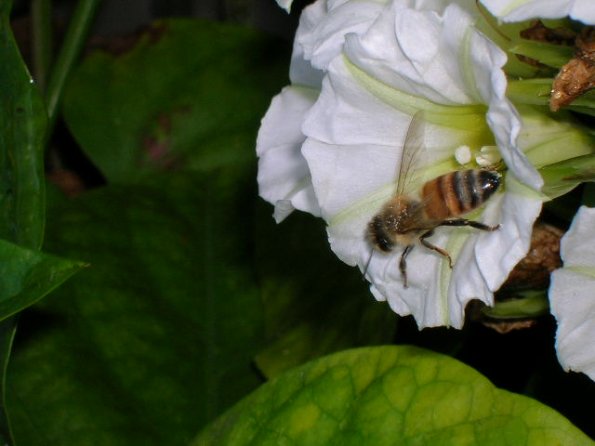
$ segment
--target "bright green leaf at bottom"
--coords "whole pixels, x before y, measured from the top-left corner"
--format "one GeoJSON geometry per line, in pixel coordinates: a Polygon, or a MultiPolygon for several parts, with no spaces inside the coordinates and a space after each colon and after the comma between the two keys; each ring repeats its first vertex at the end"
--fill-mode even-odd
{"type": "Polygon", "coordinates": [[[400,346],[364,348],[342,352],[312,362],[284,374],[268,383],[236,405],[196,438],[192,445],[330,445],[499,445],[580,445],[593,443],[584,434],[558,413],[534,400],[496,388],[487,379],[471,368],[449,357],[417,348],[400,346]]]}

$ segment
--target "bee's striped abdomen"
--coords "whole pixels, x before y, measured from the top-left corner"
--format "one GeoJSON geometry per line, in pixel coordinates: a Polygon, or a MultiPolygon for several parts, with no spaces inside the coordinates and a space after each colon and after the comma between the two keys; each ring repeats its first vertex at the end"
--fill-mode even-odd
{"type": "Polygon", "coordinates": [[[422,197],[427,217],[434,220],[442,220],[466,214],[484,203],[497,189],[500,183],[500,176],[496,171],[477,169],[468,169],[449,173],[438,177],[424,184],[422,193],[422,197]]]}

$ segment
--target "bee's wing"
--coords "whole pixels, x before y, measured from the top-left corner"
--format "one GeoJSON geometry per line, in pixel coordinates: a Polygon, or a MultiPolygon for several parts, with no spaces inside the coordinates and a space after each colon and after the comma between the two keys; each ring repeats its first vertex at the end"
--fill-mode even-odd
{"type": "Polygon", "coordinates": [[[425,123],[423,111],[419,111],[414,114],[410,123],[405,137],[401,161],[398,171],[397,183],[395,191],[395,196],[402,195],[407,191],[420,156],[424,149],[425,123]]]}

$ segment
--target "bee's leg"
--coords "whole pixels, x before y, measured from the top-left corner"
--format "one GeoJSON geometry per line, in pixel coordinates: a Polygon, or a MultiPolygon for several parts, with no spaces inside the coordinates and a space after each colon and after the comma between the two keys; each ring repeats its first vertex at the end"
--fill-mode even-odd
{"type": "Polygon", "coordinates": [[[464,219],[451,219],[440,222],[439,226],[470,226],[474,228],[486,231],[493,231],[497,230],[500,226],[499,224],[494,226],[490,226],[476,221],[464,219]]]}
{"type": "Polygon", "coordinates": [[[414,245],[407,245],[404,249],[400,258],[399,265],[399,269],[403,278],[404,288],[408,288],[407,280],[406,265],[406,258],[407,256],[413,248],[414,245]]]}
{"type": "Polygon", "coordinates": [[[447,251],[439,247],[432,244],[425,239],[431,236],[435,232],[432,230],[430,230],[421,235],[419,239],[423,246],[427,248],[437,252],[447,258],[449,263],[450,268],[452,269],[453,265],[452,259],[447,251]]]}

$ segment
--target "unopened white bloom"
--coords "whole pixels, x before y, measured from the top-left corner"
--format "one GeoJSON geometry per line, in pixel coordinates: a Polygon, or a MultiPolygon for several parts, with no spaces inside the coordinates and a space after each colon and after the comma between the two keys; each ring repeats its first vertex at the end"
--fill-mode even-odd
{"type": "Polygon", "coordinates": [[[595,3],[591,0],[480,0],[493,15],[502,19],[508,22],[521,21],[536,18],[560,18],[568,16],[573,19],[588,24],[595,24],[595,3]]]}
{"type": "Polygon", "coordinates": [[[595,315],[595,208],[588,208],[583,206],[576,215],[569,230],[562,238],[560,249],[564,267],[553,272],[549,295],[551,310],[558,323],[558,331],[556,337],[556,348],[559,360],[565,370],[572,370],[586,373],[591,379],[595,380],[595,315]]]}

